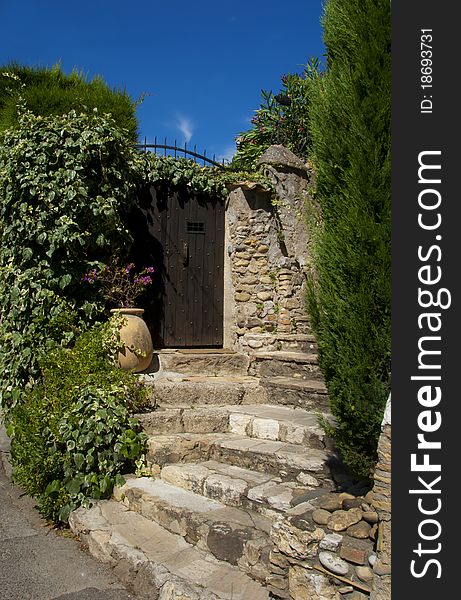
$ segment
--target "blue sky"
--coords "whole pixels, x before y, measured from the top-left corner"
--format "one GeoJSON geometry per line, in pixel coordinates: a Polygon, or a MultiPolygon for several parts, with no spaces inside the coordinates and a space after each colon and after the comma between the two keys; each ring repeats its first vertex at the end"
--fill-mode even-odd
{"type": "Polygon", "coordinates": [[[260,89],[280,90],[280,77],[283,73],[300,71],[310,56],[323,57],[324,51],[321,26],[322,0],[237,0],[226,2],[203,0],[198,2],[158,0],[80,0],[74,3],[63,0],[0,0],[0,65],[13,61],[28,65],[51,66],[59,61],[65,73],[77,68],[92,77],[100,74],[109,85],[125,88],[133,100],[147,94],[137,111],[140,124],[140,138],[152,141],[155,136],[191,146],[197,144],[197,150],[207,149],[207,155],[216,154],[217,158],[229,157],[235,149],[235,136],[249,127],[253,112],[260,104],[260,89]]]}

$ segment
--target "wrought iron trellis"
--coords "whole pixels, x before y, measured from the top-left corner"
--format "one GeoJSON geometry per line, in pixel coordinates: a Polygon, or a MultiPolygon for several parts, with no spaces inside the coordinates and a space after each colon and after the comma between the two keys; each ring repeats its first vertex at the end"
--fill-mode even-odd
{"type": "Polygon", "coordinates": [[[226,166],[226,160],[223,158],[221,162],[217,161],[214,153],[212,158],[206,156],[206,148],[203,154],[197,153],[196,145],[194,145],[193,150],[189,149],[186,142],[184,143],[184,147],[178,147],[175,139],[174,141],[174,145],[167,144],[167,138],[164,138],[164,144],[157,143],[157,137],[154,138],[154,143],[147,143],[146,137],[143,144],[137,144],[136,148],[145,152],[152,150],[155,154],[159,154],[158,150],[165,156],[169,155],[174,156],[174,158],[182,157],[186,158],[191,157],[195,163],[202,161],[204,167],[205,164],[223,168],[226,166]],[[168,154],[169,151],[172,154],[168,154]]]}

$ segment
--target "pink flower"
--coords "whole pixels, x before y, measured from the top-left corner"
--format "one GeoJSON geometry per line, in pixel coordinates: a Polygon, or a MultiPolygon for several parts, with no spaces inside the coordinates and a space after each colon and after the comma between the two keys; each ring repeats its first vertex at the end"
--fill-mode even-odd
{"type": "Polygon", "coordinates": [[[152,282],[150,276],[141,276],[143,277],[138,277],[134,279],[134,283],[145,285],[151,284],[152,282]]]}
{"type": "Polygon", "coordinates": [[[141,295],[147,285],[152,285],[152,275],[155,271],[154,267],[150,266],[137,273],[134,270],[136,266],[133,262],[122,267],[117,264],[117,260],[113,260],[109,265],[102,266],[99,271],[92,269],[83,275],[82,280],[91,285],[96,283],[99,291],[109,304],[118,307],[125,307],[129,306],[134,307],[136,299],[141,295]]]}

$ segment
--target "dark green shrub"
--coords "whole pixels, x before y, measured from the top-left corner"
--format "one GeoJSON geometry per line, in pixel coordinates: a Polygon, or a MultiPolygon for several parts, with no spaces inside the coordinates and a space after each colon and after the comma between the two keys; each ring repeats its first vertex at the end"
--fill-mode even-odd
{"type": "Polygon", "coordinates": [[[388,0],[330,0],[326,3],[324,19],[324,38],[328,53],[328,70],[324,77],[318,78],[312,92],[310,110],[310,129],[313,139],[314,160],[317,173],[317,196],[322,212],[323,224],[316,250],[317,280],[311,281],[310,308],[319,342],[321,365],[327,380],[332,410],[339,424],[335,434],[338,446],[349,469],[357,475],[368,477],[376,458],[377,439],[390,384],[391,240],[390,120],[391,106],[390,5],[388,0]]]}
{"type": "Polygon", "coordinates": [[[310,91],[314,81],[319,75],[319,61],[313,58],[306,66],[301,74],[288,74],[281,76],[282,88],[277,95],[270,91],[261,90],[263,101],[252,120],[252,128],[246,132],[241,133],[237,139],[237,151],[230,166],[235,169],[251,170],[256,168],[258,159],[268,147],[274,144],[280,144],[290,149],[301,158],[307,158],[311,144],[311,140],[308,130],[308,124],[310,105],[310,91]]]}
{"type": "Polygon", "coordinates": [[[10,64],[0,67],[0,130],[19,126],[18,101],[24,103],[27,109],[37,116],[63,115],[73,110],[91,112],[96,108],[101,114],[110,113],[118,127],[125,130],[128,137],[132,142],[136,142],[138,126],[135,111],[137,103],[132,101],[125,91],[109,88],[101,77],[95,77],[91,81],[81,72],[73,71],[68,77],[57,64],[51,69],[10,64]],[[5,73],[15,77],[5,76],[5,73]]]}
{"type": "Polygon", "coordinates": [[[110,322],[92,329],[80,336],[72,349],[58,348],[41,357],[42,381],[29,390],[24,399],[9,414],[9,428],[14,479],[29,494],[35,497],[40,511],[44,516],[54,521],[66,521],[70,511],[81,505],[88,506],[89,500],[110,497],[114,484],[122,482],[121,474],[134,470],[142,460],[146,436],[139,432],[139,422],[129,414],[142,409],[146,401],[146,392],[135,376],[118,369],[109,358],[109,353],[116,353],[119,346],[118,323],[116,318],[110,322]]]}

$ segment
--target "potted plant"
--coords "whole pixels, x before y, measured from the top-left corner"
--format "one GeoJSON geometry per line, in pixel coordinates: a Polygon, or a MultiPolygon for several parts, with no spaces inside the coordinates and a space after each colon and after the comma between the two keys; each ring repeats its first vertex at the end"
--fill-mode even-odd
{"type": "Polygon", "coordinates": [[[90,285],[97,286],[111,308],[111,313],[123,317],[120,321],[120,338],[125,348],[118,353],[118,364],[122,369],[137,372],[143,371],[149,367],[153,354],[153,345],[151,335],[147,326],[142,317],[145,309],[136,307],[136,300],[142,294],[146,287],[152,283],[152,275],[155,271],[153,267],[147,267],[136,273],[134,262],[121,267],[116,259],[109,264],[103,266],[99,269],[94,268],[83,275],[83,280],[90,285]]]}

